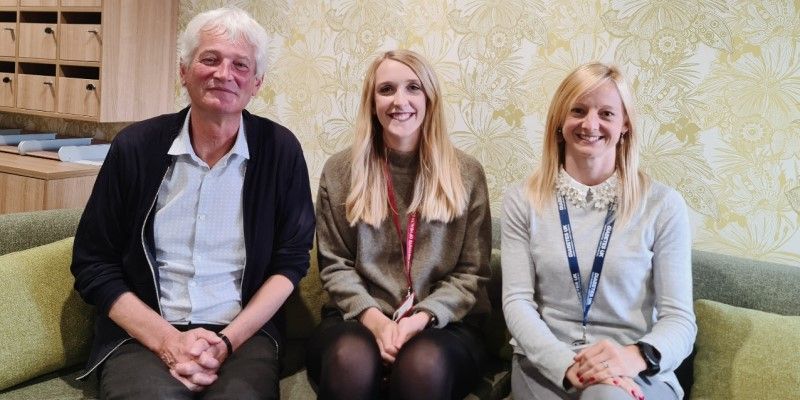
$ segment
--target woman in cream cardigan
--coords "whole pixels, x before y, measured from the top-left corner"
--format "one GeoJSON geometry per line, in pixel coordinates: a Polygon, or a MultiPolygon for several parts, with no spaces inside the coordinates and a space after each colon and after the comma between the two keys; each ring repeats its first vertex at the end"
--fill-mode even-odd
{"type": "Polygon", "coordinates": [[[673,372],[691,351],[696,332],[693,310],[690,251],[690,230],[685,202],[675,190],[650,180],[638,167],[638,140],[632,96],[618,68],[592,62],[577,68],[561,83],[551,103],[547,119],[541,164],[526,182],[509,190],[504,200],[502,234],[503,308],[507,325],[513,337],[512,388],[515,399],[679,399],[684,395],[673,372]]]}

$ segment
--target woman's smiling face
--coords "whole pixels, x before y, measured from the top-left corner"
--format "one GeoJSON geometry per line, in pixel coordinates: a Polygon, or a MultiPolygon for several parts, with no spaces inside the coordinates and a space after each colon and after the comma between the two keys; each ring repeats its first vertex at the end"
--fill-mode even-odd
{"type": "Polygon", "coordinates": [[[393,149],[403,151],[411,151],[417,148],[426,112],[426,96],[421,82],[419,78],[409,66],[397,61],[386,58],[376,69],[374,94],[376,115],[383,129],[384,144],[393,149]]]}
{"type": "Polygon", "coordinates": [[[575,159],[592,159],[594,165],[611,166],[612,170],[615,164],[616,154],[616,147],[622,134],[628,131],[628,119],[618,90],[612,81],[608,81],[590,92],[586,93],[577,99],[570,107],[561,129],[565,144],[565,157],[575,159]]]}

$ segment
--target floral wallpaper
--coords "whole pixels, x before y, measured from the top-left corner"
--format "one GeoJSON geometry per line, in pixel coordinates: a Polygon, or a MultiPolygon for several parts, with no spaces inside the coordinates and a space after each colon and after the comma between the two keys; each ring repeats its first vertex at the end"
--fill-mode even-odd
{"type": "MultiPolygon", "coordinates": [[[[477,157],[485,167],[496,217],[505,187],[523,179],[538,161],[545,115],[555,87],[572,68],[590,59],[619,64],[632,82],[639,108],[643,167],[655,178],[680,190],[691,210],[695,248],[800,266],[800,0],[591,0],[578,2],[559,0],[404,0],[400,1],[242,0],[181,0],[179,27],[198,12],[230,3],[249,11],[271,34],[270,64],[263,89],[248,109],[288,126],[302,141],[314,187],[326,158],[350,144],[364,71],[377,52],[400,47],[416,50],[433,62],[443,84],[452,139],[458,147],[477,157]]],[[[95,136],[113,136],[121,126],[94,126],[80,126],[95,136]]],[[[176,109],[186,102],[176,85],[176,109]]],[[[12,117],[0,114],[0,125],[12,117]]]]}

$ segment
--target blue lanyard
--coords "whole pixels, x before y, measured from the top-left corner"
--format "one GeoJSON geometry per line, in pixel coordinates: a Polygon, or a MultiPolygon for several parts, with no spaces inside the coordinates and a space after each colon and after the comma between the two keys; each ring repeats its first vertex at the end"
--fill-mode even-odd
{"type": "Polygon", "coordinates": [[[569,266],[573,283],[583,311],[582,316],[583,337],[582,341],[575,341],[579,344],[586,344],[586,328],[588,321],[588,315],[596,292],[603,266],[606,252],[612,232],[614,223],[613,215],[616,208],[616,203],[612,203],[609,207],[597,247],[588,285],[586,296],[583,295],[581,274],[578,263],[571,226],[566,204],[566,200],[564,196],[557,196],[557,200],[564,242],[569,266]]]}

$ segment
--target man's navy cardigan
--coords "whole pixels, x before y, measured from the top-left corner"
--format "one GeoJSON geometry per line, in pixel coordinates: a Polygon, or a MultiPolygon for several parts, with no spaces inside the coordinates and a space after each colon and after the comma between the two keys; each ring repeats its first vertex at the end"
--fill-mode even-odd
{"type": "MultiPolygon", "coordinates": [[[[130,291],[160,315],[159,271],[154,259],[153,216],[158,189],[173,158],[167,152],[180,131],[188,112],[188,107],[178,113],[164,115],[130,125],[117,135],[102,166],[75,235],[71,270],[75,278],[75,288],[86,302],[97,307],[97,316],[91,352],[83,378],[90,373],[130,336],[108,317],[109,309],[119,296],[130,291]]],[[[299,142],[289,130],[269,120],[243,111],[243,119],[250,153],[243,184],[243,206],[246,259],[242,282],[242,302],[243,308],[267,279],[276,274],[284,275],[296,286],[309,267],[309,253],[313,240],[315,220],[306,165],[299,142]]],[[[262,329],[279,344],[283,317],[280,311],[262,329]]]]}

